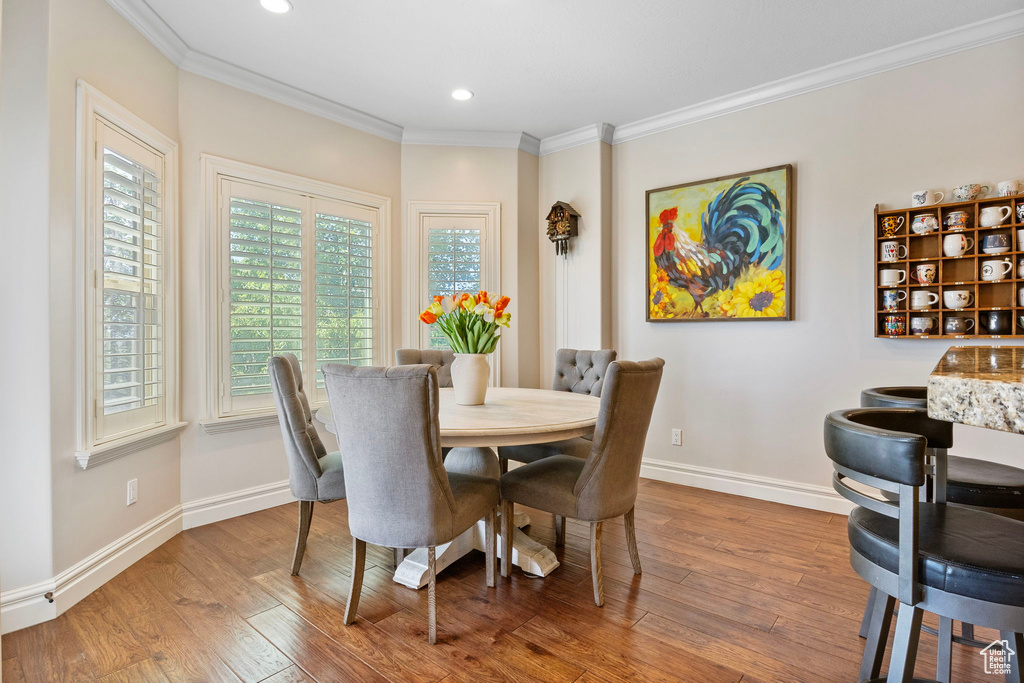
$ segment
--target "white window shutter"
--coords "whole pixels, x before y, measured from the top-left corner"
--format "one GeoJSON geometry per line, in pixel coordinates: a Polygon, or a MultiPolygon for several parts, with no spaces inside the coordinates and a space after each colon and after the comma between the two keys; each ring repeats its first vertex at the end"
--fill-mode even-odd
{"type": "Polygon", "coordinates": [[[97,207],[100,230],[95,231],[99,241],[95,294],[98,309],[95,430],[95,442],[100,443],[144,428],[158,426],[165,421],[166,370],[165,353],[164,189],[165,161],[163,156],[129,135],[100,120],[97,124],[96,179],[96,191],[102,195],[97,207]]]}

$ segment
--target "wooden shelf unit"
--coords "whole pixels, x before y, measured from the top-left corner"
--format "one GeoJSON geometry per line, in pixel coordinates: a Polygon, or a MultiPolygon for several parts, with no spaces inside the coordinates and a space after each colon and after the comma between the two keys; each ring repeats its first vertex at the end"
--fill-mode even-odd
{"type": "Polygon", "coordinates": [[[1024,193],[1006,197],[987,197],[965,202],[954,202],[928,206],[883,211],[877,204],[874,211],[875,238],[873,242],[875,269],[875,298],[874,335],[879,338],[894,339],[983,339],[1024,338],[1024,327],[1020,322],[1024,307],[1019,305],[1018,290],[1024,289],[1020,265],[1024,260],[1024,244],[1017,239],[1017,231],[1024,228],[1024,222],[1018,217],[1017,206],[1024,205],[1024,193]],[[1010,328],[1006,334],[994,335],[982,333],[982,314],[994,310],[1004,310],[1010,312],[1010,328]],[[1014,267],[1001,281],[981,281],[981,263],[988,260],[1009,260],[1014,267]],[[962,257],[948,257],[943,254],[942,241],[949,234],[962,234],[975,242],[962,257]],[[1011,216],[1000,225],[986,228],[980,227],[980,213],[983,208],[1008,206],[1011,210],[1011,216]],[[1009,234],[1011,250],[1000,254],[987,254],[982,251],[982,241],[987,234],[1009,234]],[[961,309],[946,309],[942,293],[953,289],[966,289],[972,293],[973,299],[968,307],[961,309]],[[922,316],[936,317],[938,326],[935,333],[924,335],[912,334],[910,318],[922,316]],[[915,216],[931,214],[939,221],[939,230],[926,234],[916,234],[911,230],[915,216]],[[881,261],[881,242],[893,240],[906,248],[906,257],[895,261],[881,261]],[[911,309],[910,294],[922,290],[934,292],[941,298],[928,309],[911,309]],[[963,317],[974,321],[974,327],[965,334],[946,334],[945,322],[948,317],[963,317]],[[937,272],[935,283],[926,285],[917,282],[912,276],[917,265],[935,263],[937,272]],[[906,294],[896,311],[882,310],[882,292],[889,289],[900,290],[906,294]],[[885,269],[905,270],[907,274],[905,281],[895,286],[880,285],[879,272],[885,269]],[[961,210],[969,213],[968,227],[963,230],[950,230],[945,225],[950,213],[961,210]],[[894,237],[883,237],[882,218],[903,216],[904,223],[894,237]],[[890,334],[885,333],[885,317],[891,315],[903,316],[904,334],[890,334]]]}

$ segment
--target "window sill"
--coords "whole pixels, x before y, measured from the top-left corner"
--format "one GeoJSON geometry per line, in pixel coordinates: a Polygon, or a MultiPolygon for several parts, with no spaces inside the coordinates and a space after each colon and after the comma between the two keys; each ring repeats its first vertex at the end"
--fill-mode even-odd
{"type": "Polygon", "coordinates": [[[219,434],[278,425],[279,421],[276,411],[272,412],[249,415],[225,417],[199,422],[207,434],[219,434]]]}
{"type": "Polygon", "coordinates": [[[96,446],[92,449],[76,452],[75,457],[80,467],[84,470],[146,449],[166,442],[176,437],[190,423],[184,422],[176,422],[96,446]]]}

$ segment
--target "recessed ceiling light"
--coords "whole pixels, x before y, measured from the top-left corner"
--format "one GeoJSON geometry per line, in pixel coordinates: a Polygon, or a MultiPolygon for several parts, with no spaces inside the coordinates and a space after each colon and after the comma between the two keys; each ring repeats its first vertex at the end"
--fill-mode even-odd
{"type": "Polygon", "coordinates": [[[452,97],[457,100],[463,101],[471,99],[474,95],[474,93],[468,90],[464,89],[457,89],[452,92],[452,97]]]}
{"type": "Polygon", "coordinates": [[[288,0],[260,0],[260,3],[264,9],[274,13],[288,13],[292,8],[292,3],[288,0]]]}

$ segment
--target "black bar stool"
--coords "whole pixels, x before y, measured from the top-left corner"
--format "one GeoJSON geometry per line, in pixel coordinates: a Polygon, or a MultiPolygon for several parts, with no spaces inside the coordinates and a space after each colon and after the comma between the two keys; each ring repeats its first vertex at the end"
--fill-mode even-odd
{"type": "MultiPolygon", "coordinates": [[[[1024,469],[987,461],[946,454],[943,448],[941,455],[946,456],[945,501],[955,505],[976,507],[992,513],[1024,521],[1024,469]]],[[[927,411],[927,388],[923,386],[872,387],[861,392],[861,407],[898,408],[927,411]]],[[[988,643],[974,639],[973,625],[964,622],[961,626],[961,635],[953,637],[954,641],[978,648],[988,647],[988,643]]],[[[859,634],[866,638],[869,619],[877,592],[872,589],[865,611],[859,634]]],[[[926,490],[927,500],[934,500],[936,487],[942,484],[933,480],[926,490]]],[[[922,629],[933,635],[938,635],[935,629],[926,626],[922,629]]],[[[937,455],[937,449],[929,449],[929,456],[937,455]]]]}
{"type": "MultiPolygon", "coordinates": [[[[1024,469],[978,459],[948,455],[946,479],[946,503],[983,508],[992,513],[1024,520],[1024,469]]],[[[927,388],[922,386],[901,386],[897,387],[880,387],[863,390],[861,394],[861,407],[898,408],[927,410],[927,388]]]]}
{"type": "MultiPolygon", "coordinates": [[[[833,485],[837,492],[857,505],[848,520],[851,564],[855,571],[876,589],[880,598],[874,602],[859,680],[878,681],[896,599],[900,606],[887,681],[911,682],[924,610],[940,616],[940,631],[937,679],[943,683],[950,681],[952,620],[958,620],[998,629],[1015,654],[1005,680],[1022,683],[1019,655],[1024,643],[1024,523],[967,507],[948,506],[944,501],[922,502],[921,492],[926,483],[927,449],[949,447],[953,425],[931,419],[921,410],[863,408],[833,412],[826,417],[824,429],[825,449],[834,466],[833,485]],[[897,496],[897,500],[871,497],[847,485],[847,479],[897,496]]],[[[936,458],[936,478],[942,477],[943,458],[936,458]]]]}

